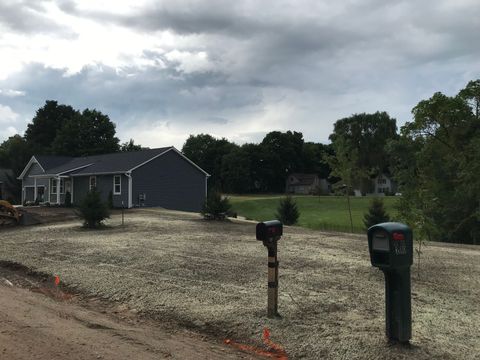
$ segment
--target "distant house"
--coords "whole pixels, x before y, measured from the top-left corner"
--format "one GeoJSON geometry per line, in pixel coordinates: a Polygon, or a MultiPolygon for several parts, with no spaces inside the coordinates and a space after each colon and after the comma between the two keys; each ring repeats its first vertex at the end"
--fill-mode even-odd
{"type": "Polygon", "coordinates": [[[385,195],[394,193],[398,190],[396,184],[393,179],[389,176],[383,173],[382,173],[373,179],[374,187],[374,195],[385,195]]]}
{"type": "Polygon", "coordinates": [[[0,200],[6,200],[13,196],[14,195],[10,193],[8,189],[7,184],[9,181],[9,177],[13,179],[13,171],[9,169],[6,169],[0,168],[0,200]]]}
{"type": "Polygon", "coordinates": [[[286,180],[286,192],[293,194],[318,194],[316,193],[328,194],[331,189],[330,185],[326,179],[320,179],[317,174],[310,174],[294,173],[289,175],[286,180]]]}
{"type": "Polygon", "coordinates": [[[113,203],[115,207],[155,206],[184,211],[199,211],[204,203],[207,195],[207,180],[209,176],[206,172],[173,147],[161,148],[83,157],[39,156],[33,156],[25,167],[19,178],[22,182],[22,202],[31,201],[48,202],[52,204],[65,204],[65,194],[69,191],[73,203],[80,203],[90,189],[96,188],[100,193],[103,200],[107,201],[110,191],[113,197],[113,203]]]}

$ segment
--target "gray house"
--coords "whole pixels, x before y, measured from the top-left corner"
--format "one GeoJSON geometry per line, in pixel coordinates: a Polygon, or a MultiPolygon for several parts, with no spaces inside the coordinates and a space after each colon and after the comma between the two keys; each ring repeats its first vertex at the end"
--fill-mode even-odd
{"type": "Polygon", "coordinates": [[[22,182],[22,202],[31,201],[47,202],[51,204],[64,204],[67,191],[71,194],[72,203],[80,203],[90,189],[97,188],[105,202],[111,192],[113,196],[113,203],[115,207],[157,206],[175,210],[192,211],[199,211],[205,201],[207,193],[207,180],[209,176],[206,172],[173,147],[167,147],[131,152],[121,152],[117,153],[74,158],[57,156],[33,156],[28,163],[19,177],[22,182]]]}
{"type": "Polygon", "coordinates": [[[322,179],[316,174],[311,174],[293,173],[287,176],[286,183],[286,192],[294,194],[329,194],[331,191],[331,187],[326,179],[322,179]]]}

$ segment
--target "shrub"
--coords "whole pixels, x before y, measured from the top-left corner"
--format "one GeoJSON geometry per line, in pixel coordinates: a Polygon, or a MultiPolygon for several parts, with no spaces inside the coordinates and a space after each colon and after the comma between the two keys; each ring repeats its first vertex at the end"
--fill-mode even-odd
{"type": "Polygon", "coordinates": [[[379,223],[386,222],[390,221],[390,217],[386,212],[384,207],[383,200],[379,198],[373,198],[370,204],[368,212],[364,215],[364,219],[363,221],[366,228],[367,229],[372,226],[379,223]]]}
{"type": "Polygon", "coordinates": [[[221,220],[225,218],[231,207],[231,205],[227,197],[223,197],[219,192],[211,192],[208,196],[206,201],[202,209],[201,213],[205,219],[221,220]]]}
{"type": "Polygon", "coordinates": [[[84,226],[90,228],[96,228],[100,226],[103,220],[109,217],[109,211],[106,204],[101,201],[100,194],[96,189],[92,189],[92,190],[88,192],[84,199],[81,203],[79,209],[79,213],[80,217],[84,220],[84,226]]]}
{"type": "Polygon", "coordinates": [[[107,205],[109,209],[113,209],[114,206],[113,201],[113,194],[111,190],[108,195],[107,201],[107,205]]]}
{"type": "Polygon", "coordinates": [[[65,207],[69,208],[72,207],[71,194],[68,190],[65,194],[65,207]]]}
{"type": "Polygon", "coordinates": [[[300,214],[295,201],[290,195],[281,200],[279,205],[277,209],[276,218],[286,225],[293,225],[297,223],[300,214]]]}

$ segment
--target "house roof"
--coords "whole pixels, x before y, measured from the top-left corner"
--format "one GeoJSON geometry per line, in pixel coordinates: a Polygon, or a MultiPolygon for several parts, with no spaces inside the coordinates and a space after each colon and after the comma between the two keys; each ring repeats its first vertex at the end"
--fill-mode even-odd
{"type": "Polygon", "coordinates": [[[318,179],[318,174],[308,174],[298,173],[294,173],[289,175],[289,180],[291,176],[295,177],[298,181],[299,182],[294,182],[289,181],[290,185],[300,185],[298,186],[305,185],[312,185],[317,177],[318,179]]]}
{"type": "Polygon", "coordinates": [[[55,168],[72,160],[74,158],[65,156],[43,155],[35,155],[35,158],[43,169],[46,171],[55,168]]]}
{"type": "Polygon", "coordinates": [[[192,162],[172,146],[159,148],[128,152],[121,152],[106,154],[72,158],[60,157],[55,158],[50,156],[47,158],[41,157],[35,157],[44,169],[46,173],[37,176],[43,177],[47,176],[68,175],[75,176],[118,173],[124,173],[132,171],[153,159],[171,150],[173,150],[201,171],[208,175],[205,171],[192,162]],[[59,165],[50,168],[49,165],[56,163],[59,165]],[[46,160],[47,169],[42,165],[46,160]]]}

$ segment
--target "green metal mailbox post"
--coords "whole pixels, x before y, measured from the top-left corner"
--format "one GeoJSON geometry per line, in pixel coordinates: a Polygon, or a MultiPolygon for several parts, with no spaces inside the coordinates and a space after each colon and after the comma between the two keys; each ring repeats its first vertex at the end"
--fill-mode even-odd
{"type": "Polygon", "coordinates": [[[411,295],[410,268],[413,262],[413,237],[411,229],[405,224],[389,222],[375,225],[368,229],[368,241],[371,264],[384,272],[385,280],[385,303],[386,325],[386,334],[389,340],[399,341],[406,344],[411,338],[411,295]]]}

